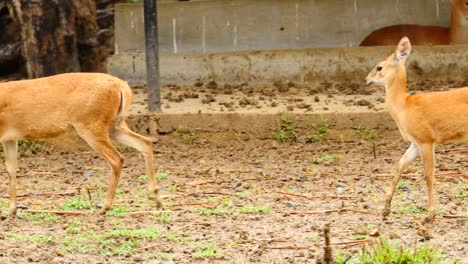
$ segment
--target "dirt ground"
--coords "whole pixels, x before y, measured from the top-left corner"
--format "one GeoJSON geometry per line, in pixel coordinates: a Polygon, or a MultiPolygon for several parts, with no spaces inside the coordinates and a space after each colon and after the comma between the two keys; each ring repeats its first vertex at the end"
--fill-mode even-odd
{"type": "MultiPolygon", "coordinates": [[[[426,234],[422,234],[418,222],[425,214],[427,194],[419,160],[413,164],[397,190],[390,217],[384,222],[379,213],[384,192],[389,185],[394,166],[406,148],[397,131],[377,131],[373,141],[361,130],[335,131],[332,126],[324,138],[312,143],[304,142],[308,131],[298,131],[298,142],[279,143],[275,140],[248,134],[212,134],[181,131],[158,137],[154,148],[165,205],[164,209],[158,209],[147,199],[143,159],[137,152],[124,147],[118,147],[127,159],[117,196],[115,209],[107,216],[96,216],[96,205],[102,202],[106,186],[108,169],[105,163],[90,150],[71,151],[34,143],[22,146],[18,188],[20,205],[24,208],[15,221],[6,219],[8,208],[6,172],[3,163],[0,167],[4,180],[0,188],[2,219],[0,223],[0,263],[292,263],[315,263],[323,254],[322,226],[331,223],[332,244],[360,240],[372,242],[379,238],[368,236],[377,229],[381,236],[413,247],[417,244],[439,247],[448,263],[458,260],[467,264],[467,221],[467,178],[468,158],[463,145],[445,145],[437,148],[437,222],[425,227],[426,234]],[[27,210],[71,210],[87,213],[78,215],[35,214],[27,210]]],[[[360,252],[363,244],[334,244],[334,253],[350,256],[360,252]]]]}
{"type": "MultiPolygon", "coordinates": [[[[0,163],[3,180],[0,186],[0,263],[311,263],[323,256],[322,226],[330,222],[334,255],[355,256],[366,245],[381,239],[370,234],[401,242],[409,247],[427,245],[439,248],[448,262],[468,263],[467,207],[468,152],[465,145],[444,145],[437,148],[437,222],[421,227],[419,220],[426,215],[427,193],[419,159],[412,165],[398,188],[392,207],[393,212],[385,222],[380,215],[383,196],[390,183],[397,162],[407,147],[396,130],[375,130],[363,127],[340,131],[324,123],[308,128],[296,128],[293,120],[283,120],[283,127],[272,127],[271,131],[262,134],[236,133],[214,133],[191,131],[188,126],[155,137],[154,150],[165,208],[157,208],[147,198],[143,159],[139,153],[123,146],[117,147],[127,159],[116,197],[114,209],[104,216],[97,215],[98,206],[103,202],[109,171],[105,162],[89,149],[74,144],[66,149],[34,141],[20,144],[21,153],[18,190],[21,209],[16,220],[8,219],[8,178],[4,164],[0,163]],[[51,211],[72,211],[76,213],[58,214],[51,211]]],[[[162,88],[163,111],[170,113],[270,112],[289,113],[303,112],[372,111],[385,111],[383,90],[354,83],[340,84],[323,83],[312,86],[305,86],[292,83],[278,83],[265,87],[252,87],[246,84],[231,85],[211,82],[185,87],[173,85],[162,88]]],[[[135,88],[134,115],[146,112],[145,94],[142,89],[135,88]]],[[[468,85],[463,83],[442,84],[442,89],[468,85]]],[[[427,91],[427,83],[409,84],[427,91]]]]}

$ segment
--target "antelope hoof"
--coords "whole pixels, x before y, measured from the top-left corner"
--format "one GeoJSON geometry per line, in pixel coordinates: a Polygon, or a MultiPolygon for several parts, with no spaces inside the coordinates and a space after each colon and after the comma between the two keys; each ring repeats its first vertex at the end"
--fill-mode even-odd
{"type": "Polygon", "coordinates": [[[162,202],[158,194],[156,193],[152,193],[154,194],[150,195],[149,199],[155,201],[157,209],[158,208],[164,207],[163,206],[162,202]]]}
{"type": "Polygon", "coordinates": [[[15,219],[17,215],[17,209],[16,208],[12,208],[10,211],[10,218],[15,219]]]}
{"type": "Polygon", "coordinates": [[[99,215],[105,215],[108,210],[109,209],[105,209],[104,208],[100,209],[97,213],[99,215]]]}
{"type": "Polygon", "coordinates": [[[425,217],[423,222],[429,224],[434,222],[435,216],[436,215],[431,215],[433,214],[429,215],[425,217]]]}
{"type": "Polygon", "coordinates": [[[391,212],[390,208],[384,208],[382,212],[382,215],[384,219],[388,217],[389,216],[391,212]]]}

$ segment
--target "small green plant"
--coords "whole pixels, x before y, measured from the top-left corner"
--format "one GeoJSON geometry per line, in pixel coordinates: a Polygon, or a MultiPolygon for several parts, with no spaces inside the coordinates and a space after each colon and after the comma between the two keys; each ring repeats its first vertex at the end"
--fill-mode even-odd
{"type": "Polygon", "coordinates": [[[59,246],[61,249],[71,253],[76,252],[84,253],[91,252],[92,250],[89,244],[88,238],[84,235],[78,234],[74,236],[68,236],[64,237],[59,246]]]}
{"type": "Polygon", "coordinates": [[[56,239],[56,237],[51,235],[29,235],[21,234],[13,232],[4,232],[0,233],[3,234],[7,239],[17,241],[27,241],[38,244],[45,244],[54,242],[56,239]]]}
{"type": "Polygon", "coordinates": [[[225,209],[221,208],[213,208],[215,209],[207,208],[198,208],[200,209],[196,209],[195,212],[196,213],[200,215],[210,216],[211,215],[220,215],[225,213],[226,211],[225,209]]]}
{"type": "Polygon", "coordinates": [[[59,207],[63,210],[65,210],[70,211],[84,209],[88,209],[92,206],[92,202],[90,200],[72,199],[68,199],[59,207]]]}
{"type": "MultiPolygon", "coordinates": [[[[373,264],[383,264],[391,263],[393,264],[426,263],[437,264],[442,262],[442,255],[438,250],[426,246],[418,247],[418,246],[410,248],[400,244],[395,243],[391,243],[384,239],[382,239],[377,243],[366,249],[359,255],[347,261],[346,263],[373,264]]],[[[337,258],[337,263],[342,264],[344,263],[344,258],[337,258]]]]}
{"type": "Polygon", "coordinates": [[[340,160],[341,158],[341,156],[339,155],[333,155],[327,154],[320,157],[318,157],[312,160],[313,164],[315,164],[319,165],[324,163],[327,164],[331,164],[336,162],[340,160]]]}
{"type": "Polygon", "coordinates": [[[198,137],[195,133],[185,130],[182,124],[178,124],[176,131],[180,134],[180,136],[184,143],[188,145],[192,145],[198,137]]]}
{"type": "Polygon", "coordinates": [[[356,126],[351,127],[357,132],[361,139],[368,141],[373,140],[377,137],[377,131],[374,129],[367,128],[360,125],[356,126]]]}
{"type": "Polygon", "coordinates": [[[160,252],[156,253],[151,252],[148,254],[148,258],[151,259],[157,259],[157,258],[161,260],[162,261],[168,261],[172,260],[172,255],[169,253],[164,252],[160,252]]]}
{"type": "Polygon", "coordinates": [[[31,214],[27,213],[23,213],[23,215],[35,225],[40,225],[50,223],[54,223],[58,222],[58,218],[56,215],[48,213],[37,213],[31,214]]]}
{"type": "Polygon", "coordinates": [[[158,181],[166,180],[168,178],[169,174],[169,173],[165,171],[160,171],[162,172],[157,172],[156,177],[158,181]]]}
{"type": "Polygon", "coordinates": [[[409,213],[426,213],[428,209],[421,207],[418,206],[412,202],[407,202],[409,203],[406,203],[402,206],[400,208],[401,211],[409,213]]]}
{"type": "Polygon", "coordinates": [[[270,211],[270,210],[269,206],[265,205],[256,205],[256,206],[249,204],[247,204],[242,207],[235,210],[234,209],[234,213],[239,214],[253,214],[266,213],[270,211]]]}
{"type": "Polygon", "coordinates": [[[313,127],[313,129],[309,134],[306,139],[307,144],[308,143],[312,143],[318,141],[320,141],[325,138],[328,133],[330,129],[328,119],[322,116],[320,119],[319,123],[315,124],[313,127]]]}
{"type": "Polygon", "coordinates": [[[295,121],[286,116],[282,116],[281,118],[280,116],[280,127],[274,131],[272,135],[272,139],[273,139],[280,143],[284,143],[288,141],[298,142],[297,141],[299,137],[299,136],[295,129],[294,125],[295,121]]]}
{"type": "Polygon", "coordinates": [[[409,183],[407,181],[403,180],[403,181],[398,182],[397,187],[398,190],[400,190],[404,188],[409,186],[409,183]]]}
{"type": "Polygon", "coordinates": [[[306,238],[310,241],[313,242],[319,241],[318,240],[319,236],[316,234],[314,234],[306,238]]]}
{"type": "Polygon", "coordinates": [[[168,223],[172,221],[172,212],[170,211],[164,211],[159,214],[160,215],[155,216],[155,218],[158,222],[163,223],[168,223]]]}
{"type": "Polygon", "coordinates": [[[18,140],[18,145],[19,149],[24,151],[28,150],[32,152],[30,153],[36,154],[40,149],[44,142],[43,140],[20,140],[19,142],[18,140]]]}
{"type": "Polygon", "coordinates": [[[356,234],[352,236],[352,239],[355,240],[364,240],[368,238],[368,236],[366,235],[356,234]]]}
{"type": "Polygon", "coordinates": [[[216,243],[210,242],[208,243],[202,243],[196,244],[195,248],[197,251],[194,255],[195,258],[212,258],[216,256],[217,255],[218,247],[216,243]]]}
{"type": "Polygon", "coordinates": [[[463,190],[458,194],[455,196],[459,198],[464,198],[468,197],[468,190],[466,189],[464,190],[463,190]]]}
{"type": "Polygon", "coordinates": [[[114,206],[111,210],[107,211],[106,215],[118,217],[125,217],[128,213],[129,211],[127,207],[123,206],[114,206]]]}
{"type": "Polygon", "coordinates": [[[80,233],[81,229],[82,222],[78,219],[74,219],[70,225],[66,227],[65,231],[66,231],[67,234],[76,234],[80,233]]]}

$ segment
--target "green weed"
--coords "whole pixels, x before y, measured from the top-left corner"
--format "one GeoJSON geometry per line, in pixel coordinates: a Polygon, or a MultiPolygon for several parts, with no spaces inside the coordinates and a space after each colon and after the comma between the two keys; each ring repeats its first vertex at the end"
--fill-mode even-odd
{"type": "Polygon", "coordinates": [[[256,205],[256,206],[249,204],[247,204],[242,207],[235,210],[234,211],[235,214],[253,214],[266,213],[270,211],[270,210],[269,206],[265,205],[256,205]]]}
{"type": "Polygon", "coordinates": [[[69,199],[67,200],[59,207],[63,210],[70,211],[84,209],[89,209],[92,205],[92,201],[88,200],[74,199],[69,199]]]}
{"type": "Polygon", "coordinates": [[[324,139],[328,133],[330,129],[330,125],[329,124],[328,119],[322,116],[320,119],[319,123],[315,124],[313,127],[313,129],[309,134],[306,139],[307,144],[308,143],[312,143],[318,141],[320,141],[324,139]]]}
{"type": "Polygon", "coordinates": [[[331,164],[336,162],[340,160],[341,158],[341,156],[339,155],[333,155],[327,154],[320,157],[318,157],[312,160],[313,164],[317,164],[317,165],[325,163],[326,164],[331,164]]]}
{"type": "Polygon", "coordinates": [[[366,140],[368,141],[373,140],[377,137],[377,132],[375,129],[371,129],[358,125],[359,126],[354,126],[352,127],[357,133],[360,137],[361,139],[366,140]]]}
{"type": "MultiPolygon", "coordinates": [[[[384,239],[383,239],[365,250],[357,256],[347,261],[346,263],[373,264],[388,264],[386,263],[399,264],[419,263],[421,264],[426,263],[437,264],[442,262],[442,255],[438,250],[426,246],[410,248],[400,244],[391,243],[384,239]]],[[[344,263],[344,258],[337,258],[337,263],[342,264],[344,263]]]]}
{"type": "Polygon", "coordinates": [[[280,116],[280,127],[274,131],[272,135],[272,139],[273,139],[280,143],[284,143],[288,141],[298,142],[297,141],[299,136],[295,129],[294,125],[295,121],[286,116],[282,116],[281,118],[280,116]]]}
{"type": "Polygon", "coordinates": [[[208,243],[200,243],[195,246],[195,248],[197,251],[194,255],[195,258],[212,258],[216,256],[217,255],[218,247],[216,243],[210,242],[208,243]]]}
{"type": "Polygon", "coordinates": [[[106,215],[118,217],[124,217],[128,214],[129,210],[127,207],[123,206],[114,206],[111,210],[107,211],[106,215]]]}

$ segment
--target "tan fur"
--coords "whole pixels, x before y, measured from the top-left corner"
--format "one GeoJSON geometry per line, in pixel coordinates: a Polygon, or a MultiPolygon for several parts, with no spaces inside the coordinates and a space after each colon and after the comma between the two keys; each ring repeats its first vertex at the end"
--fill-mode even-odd
{"type": "Polygon", "coordinates": [[[467,6],[468,0],[451,0],[451,21],[450,28],[434,26],[408,25],[395,25],[386,27],[376,30],[371,33],[361,42],[360,46],[378,46],[393,45],[399,41],[404,36],[410,37],[414,45],[427,45],[468,44],[468,4],[467,6]]]}
{"type": "Polygon", "coordinates": [[[110,184],[104,205],[101,213],[106,212],[112,205],[124,160],[111,143],[110,138],[139,150],[144,155],[149,179],[149,188],[152,193],[152,197],[160,204],[158,193],[159,188],[155,179],[154,161],[151,140],[129,130],[125,120],[131,107],[132,97],[132,91],[124,81],[106,74],[96,73],[69,73],[38,79],[0,83],[0,139],[3,143],[5,154],[5,160],[10,178],[11,215],[16,216],[16,185],[17,155],[17,141],[24,139],[44,139],[65,136],[72,128],[99,154],[108,162],[112,170],[110,184]]]}
{"type": "Polygon", "coordinates": [[[375,83],[386,87],[386,103],[390,113],[397,124],[404,139],[411,144],[404,156],[400,159],[398,170],[391,187],[386,195],[384,213],[384,217],[390,213],[391,200],[396,186],[406,166],[419,155],[421,155],[424,167],[424,174],[428,185],[429,207],[427,221],[432,222],[435,216],[435,207],[433,186],[434,178],[434,145],[451,142],[468,142],[468,87],[442,92],[435,92],[412,95],[407,94],[405,61],[411,52],[411,43],[405,36],[400,42],[395,53],[376,65],[366,78],[367,84],[375,83]]]}

